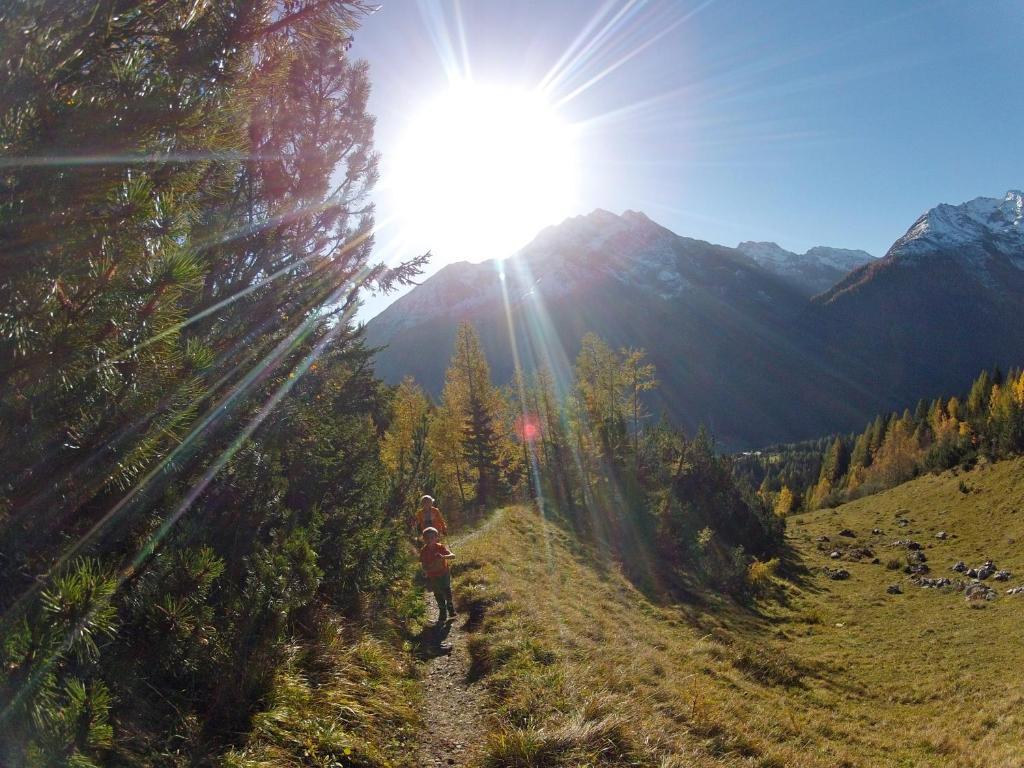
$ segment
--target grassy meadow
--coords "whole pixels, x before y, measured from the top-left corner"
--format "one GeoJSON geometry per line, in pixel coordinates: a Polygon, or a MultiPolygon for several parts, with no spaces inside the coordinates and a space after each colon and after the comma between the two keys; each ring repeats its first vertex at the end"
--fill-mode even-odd
{"type": "Polygon", "coordinates": [[[489,688],[494,714],[486,755],[489,766],[632,765],[649,766],[871,766],[1012,768],[1024,764],[1024,667],[1020,662],[1024,596],[1006,596],[1006,588],[1024,583],[1024,460],[1015,459],[959,473],[926,476],[883,493],[790,519],[788,536],[795,554],[765,595],[747,607],[696,588],[690,602],[674,603],[653,589],[637,590],[615,563],[603,562],[560,528],[525,507],[508,507],[458,550],[457,599],[471,613],[473,674],[489,688]],[[903,571],[909,550],[895,540],[919,541],[933,577],[959,577],[949,567],[959,559],[974,567],[989,558],[1015,575],[1006,583],[987,581],[999,594],[995,600],[970,603],[953,588],[920,588],[903,571]],[[848,580],[829,580],[823,568],[846,568],[848,580]],[[856,560],[853,548],[867,548],[872,554],[856,560]],[[897,583],[903,593],[886,592],[897,583]]]}

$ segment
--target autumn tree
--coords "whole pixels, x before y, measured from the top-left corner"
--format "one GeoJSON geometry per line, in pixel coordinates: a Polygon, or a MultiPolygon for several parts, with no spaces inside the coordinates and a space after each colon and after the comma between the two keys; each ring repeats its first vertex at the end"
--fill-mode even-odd
{"type": "Polygon", "coordinates": [[[797,500],[795,494],[788,486],[784,485],[779,492],[776,498],[774,506],[774,514],[783,518],[791,514],[797,508],[797,500]]]}
{"type": "Polygon", "coordinates": [[[448,478],[458,490],[461,505],[465,508],[471,501],[479,509],[493,502],[507,491],[510,479],[509,474],[516,452],[511,443],[512,410],[501,392],[491,381],[489,367],[476,331],[470,323],[464,322],[458,328],[452,357],[447,371],[441,402],[431,428],[431,441],[439,476],[448,478]]]}
{"type": "Polygon", "coordinates": [[[646,362],[646,350],[634,348],[625,348],[620,351],[621,366],[623,370],[624,391],[631,417],[633,437],[634,466],[638,466],[639,456],[640,422],[647,415],[644,411],[641,401],[641,393],[655,389],[658,385],[655,375],[655,365],[646,362]]]}
{"type": "Polygon", "coordinates": [[[434,485],[432,470],[432,459],[428,439],[430,419],[430,404],[422,390],[411,378],[407,376],[393,393],[389,426],[381,442],[381,460],[388,473],[391,486],[391,508],[399,515],[408,515],[424,491],[434,485]]]}

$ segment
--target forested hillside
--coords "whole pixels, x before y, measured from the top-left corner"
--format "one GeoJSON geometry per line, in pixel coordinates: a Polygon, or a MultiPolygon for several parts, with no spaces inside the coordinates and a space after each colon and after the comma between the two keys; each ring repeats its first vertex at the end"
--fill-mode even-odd
{"type": "Polygon", "coordinates": [[[476,331],[468,323],[459,327],[440,402],[433,405],[413,379],[407,379],[396,389],[393,424],[384,437],[383,455],[397,492],[411,508],[421,488],[430,487],[458,523],[474,521],[495,504],[526,493],[551,514],[557,515],[585,540],[630,562],[640,552],[646,553],[631,575],[641,581],[686,582],[696,576],[742,598],[747,590],[746,572],[757,556],[766,560],[779,552],[783,530],[782,518],[774,514],[765,500],[735,483],[730,458],[719,453],[709,432],[702,428],[693,438],[647,412],[641,395],[658,388],[657,373],[641,348],[613,349],[595,333],[584,336],[570,381],[557,379],[542,367],[533,376],[517,375],[513,387],[495,387],[476,331]]]}
{"type": "Polygon", "coordinates": [[[754,448],[772,442],[817,436],[862,421],[865,415],[890,407],[885,398],[833,363],[830,351],[818,344],[812,331],[796,322],[808,300],[805,291],[756,263],[741,251],[678,235],[632,210],[619,215],[601,209],[545,229],[519,253],[505,260],[450,264],[366,323],[367,341],[379,350],[375,361],[381,377],[394,384],[411,374],[431,396],[440,396],[448,352],[460,322],[471,322],[477,330],[498,384],[512,383],[518,366],[528,375],[543,366],[556,378],[568,377],[585,334],[596,333],[614,347],[644,347],[660,372],[661,387],[643,398],[647,406],[693,435],[703,423],[730,449],[754,448]]]}
{"type": "Polygon", "coordinates": [[[876,416],[861,433],[826,437],[805,443],[774,446],[735,457],[736,473],[768,500],[779,515],[787,515],[797,510],[831,506],[895,486],[923,473],[938,472],[958,466],[970,469],[980,457],[990,461],[1014,456],[1024,450],[1024,372],[1014,369],[1005,375],[998,369],[981,372],[964,395],[919,401],[914,411],[876,416]]]}

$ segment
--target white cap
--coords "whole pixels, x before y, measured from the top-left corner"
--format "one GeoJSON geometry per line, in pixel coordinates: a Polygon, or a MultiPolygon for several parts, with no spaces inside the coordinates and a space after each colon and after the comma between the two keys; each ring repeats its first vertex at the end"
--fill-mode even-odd
{"type": "Polygon", "coordinates": [[[438,535],[438,530],[433,527],[428,527],[424,529],[421,534],[425,536],[429,534],[438,535]]]}
{"type": "Polygon", "coordinates": [[[429,501],[432,503],[434,501],[433,497],[432,497],[428,495],[425,495],[421,497],[420,502],[429,501]]]}

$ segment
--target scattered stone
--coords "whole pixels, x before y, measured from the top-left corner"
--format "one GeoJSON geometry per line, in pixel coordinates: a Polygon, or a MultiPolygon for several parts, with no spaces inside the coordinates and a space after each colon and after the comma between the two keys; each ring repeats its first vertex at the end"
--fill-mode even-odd
{"type": "Polygon", "coordinates": [[[880,564],[881,562],[879,558],[878,557],[874,557],[870,562],[872,564],[880,564]]]}
{"type": "Polygon", "coordinates": [[[995,590],[980,582],[975,581],[968,585],[965,590],[965,599],[969,602],[990,601],[996,599],[996,594],[995,590]]]}
{"type": "Polygon", "coordinates": [[[875,557],[875,553],[868,547],[855,547],[847,550],[846,555],[848,559],[860,561],[859,560],[875,557]]]}
{"type": "Polygon", "coordinates": [[[914,582],[923,588],[941,588],[953,585],[952,579],[946,577],[932,578],[921,577],[914,582]]]}
{"type": "Polygon", "coordinates": [[[1010,579],[1012,574],[1008,571],[1004,570],[1000,570],[993,574],[993,579],[999,581],[1004,582],[1010,579]]]}
{"type": "Polygon", "coordinates": [[[897,526],[901,527],[905,527],[910,524],[909,520],[905,518],[901,518],[896,521],[897,526]]]}
{"type": "Polygon", "coordinates": [[[837,535],[852,538],[856,538],[857,534],[852,530],[848,528],[843,528],[837,535]]]}
{"type": "Polygon", "coordinates": [[[1024,585],[1016,587],[1007,589],[1005,594],[1012,595],[1024,595],[1024,585]]]}
{"type": "Polygon", "coordinates": [[[825,566],[824,572],[827,577],[833,580],[845,580],[850,578],[850,572],[844,569],[831,569],[825,566]]]}
{"type": "Polygon", "coordinates": [[[838,559],[841,557],[841,553],[837,550],[835,550],[830,553],[830,558],[834,559],[838,559]]]}
{"type": "Polygon", "coordinates": [[[888,594],[902,594],[902,590],[899,584],[893,584],[888,586],[886,590],[888,594]]]}
{"type": "Polygon", "coordinates": [[[982,566],[977,569],[977,578],[980,580],[985,580],[992,576],[997,571],[994,564],[991,560],[987,560],[982,566]]]}
{"type": "Polygon", "coordinates": [[[830,538],[826,535],[821,535],[817,537],[817,541],[820,542],[829,542],[830,538]]]}
{"type": "Polygon", "coordinates": [[[922,549],[921,545],[918,541],[898,539],[891,544],[892,547],[904,547],[909,550],[918,550],[922,549]]]}
{"type": "Polygon", "coordinates": [[[940,531],[935,534],[935,539],[946,540],[948,537],[948,533],[944,531],[940,531]]]}
{"type": "Polygon", "coordinates": [[[904,573],[915,575],[929,573],[930,569],[928,565],[924,563],[913,563],[907,565],[904,569],[904,573]]]}
{"type": "Polygon", "coordinates": [[[872,534],[875,535],[880,535],[883,533],[882,529],[878,528],[873,528],[872,530],[872,534]]]}
{"type": "Polygon", "coordinates": [[[907,555],[907,559],[909,563],[922,563],[927,561],[927,555],[921,550],[910,550],[907,555]]]}
{"type": "Polygon", "coordinates": [[[951,570],[961,573],[965,572],[967,569],[965,562],[961,560],[956,562],[951,568],[951,570]]]}

